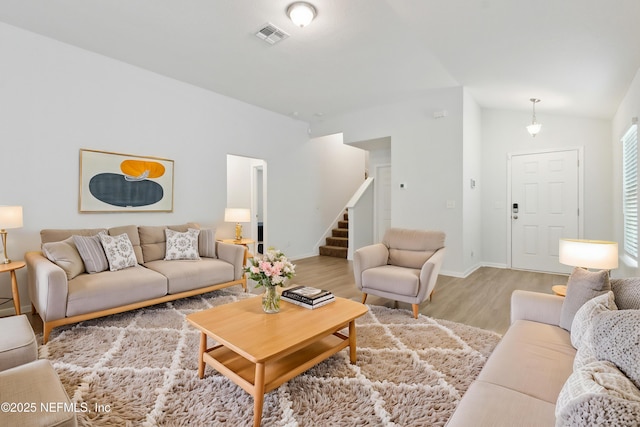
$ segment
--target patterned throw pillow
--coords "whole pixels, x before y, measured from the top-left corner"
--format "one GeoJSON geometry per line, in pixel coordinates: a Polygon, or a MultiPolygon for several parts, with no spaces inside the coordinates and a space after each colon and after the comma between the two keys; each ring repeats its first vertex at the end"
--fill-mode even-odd
{"type": "Polygon", "coordinates": [[[617,310],[615,299],[613,292],[609,291],[608,293],[594,298],[588,301],[580,307],[576,313],[571,326],[571,343],[577,350],[585,345],[590,346],[590,338],[594,316],[605,311],[617,310]]]}
{"type": "Polygon", "coordinates": [[[198,260],[200,259],[198,247],[198,238],[200,230],[189,228],[187,232],[178,232],[167,228],[165,229],[166,241],[166,249],[165,260],[198,260]]]}
{"type": "Polygon", "coordinates": [[[199,246],[199,255],[202,257],[213,258],[217,258],[216,252],[215,229],[201,229],[198,240],[199,246]]]}
{"type": "Polygon", "coordinates": [[[115,271],[130,267],[137,266],[137,261],[132,244],[127,234],[125,233],[115,236],[100,233],[99,236],[105,253],[108,260],[110,271],[115,271]]]}
{"type": "Polygon", "coordinates": [[[108,269],[109,265],[101,242],[99,236],[106,233],[101,231],[98,235],[90,236],[85,236],[73,235],[72,237],[78,251],[83,261],[87,273],[91,274],[104,271],[108,269]]]}
{"type": "Polygon", "coordinates": [[[562,305],[559,326],[570,332],[574,316],[580,307],[589,300],[595,297],[606,293],[612,289],[609,280],[609,271],[603,270],[596,272],[592,272],[582,268],[576,267],[573,271],[567,283],[567,293],[562,305]]]}
{"type": "Polygon", "coordinates": [[[68,281],[85,271],[84,263],[73,241],[72,236],[62,241],[44,243],[42,246],[42,250],[46,257],[65,271],[68,281]]]}

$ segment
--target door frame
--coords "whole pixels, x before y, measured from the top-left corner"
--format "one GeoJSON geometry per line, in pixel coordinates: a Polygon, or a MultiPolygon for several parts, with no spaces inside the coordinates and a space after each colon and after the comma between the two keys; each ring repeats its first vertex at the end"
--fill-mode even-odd
{"type": "Polygon", "coordinates": [[[512,268],[512,182],[512,156],[541,154],[568,151],[577,151],[578,163],[578,234],[577,238],[582,239],[584,234],[584,146],[576,146],[578,147],[555,148],[551,148],[519,152],[507,153],[507,202],[505,219],[507,230],[507,268],[512,268]]]}

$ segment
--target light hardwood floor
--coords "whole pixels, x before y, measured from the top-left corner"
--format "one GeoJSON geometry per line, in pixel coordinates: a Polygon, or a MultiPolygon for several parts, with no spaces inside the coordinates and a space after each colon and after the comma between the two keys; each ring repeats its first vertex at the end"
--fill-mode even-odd
{"type": "MultiPolygon", "coordinates": [[[[510,306],[510,296],[514,290],[521,289],[552,294],[552,285],[566,284],[567,276],[533,272],[483,267],[463,279],[440,275],[437,282],[431,301],[425,301],[420,307],[420,313],[430,317],[458,322],[503,334],[509,326],[510,306]]],[[[300,284],[331,290],[337,296],[360,301],[362,295],[356,288],[351,261],[327,256],[316,256],[294,261],[296,265],[296,274],[291,283],[300,284]]],[[[411,310],[410,304],[399,303],[372,295],[368,295],[367,303],[411,310]]],[[[42,332],[42,323],[39,317],[27,313],[36,334],[42,332]]],[[[250,290],[254,293],[262,293],[262,288],[250,290]]]]}
{"type": "MultiPolygon", "coordinates": [[[[430,317],[458,322],[504,334],[509,326],[511,293],[517,289],[527,290],[552,294],[551,287],[557,284],[565,284],[568,276],[496,268],[482,267],[464,279],[440,275],[431,301],[425,301],[420,307],[420,313],[430,317]]],[[[294,261],[296,265],[296,274],[292,282],[331,290],[335,295],[360,301],[362,295],[356,288],[351,261],[325,256],[316,256],[294,261]]],[[[394,307],[395,302],[369,294],[366,303],[394,307]]],[[[411,305],[397,302],[398,307],[411,311],[411,305]]]]}

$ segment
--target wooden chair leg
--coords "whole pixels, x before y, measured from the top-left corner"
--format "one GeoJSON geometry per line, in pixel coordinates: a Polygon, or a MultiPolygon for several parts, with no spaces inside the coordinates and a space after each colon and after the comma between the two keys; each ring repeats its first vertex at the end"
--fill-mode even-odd
{"type": "Polygon", "coordinates": [[[415,319],[419,318],[418,317],[419,304],[412,304],[413,314],[415,319]]]}
{"type": "Polygon", "coordinates": [[[435,291],[435,289],[433,289],[429,296],[429,300],[430,302],[432,301],[432,297],[435,291]]]}
{"type": "Polygon", "coordinates": [[[362,304],[365,304],[367,298],[367,294],[365,293],[363,293],[362,302],[362,304]]]}

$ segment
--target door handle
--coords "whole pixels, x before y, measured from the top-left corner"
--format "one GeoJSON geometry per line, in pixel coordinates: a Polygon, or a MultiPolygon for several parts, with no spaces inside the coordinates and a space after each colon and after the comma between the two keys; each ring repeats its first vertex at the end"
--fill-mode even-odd
{"type": "Polygon", "coordinates": [[[512,218],[514,219],[518,219],[518,216],[517,215],[513,215],[512,218]]]}

